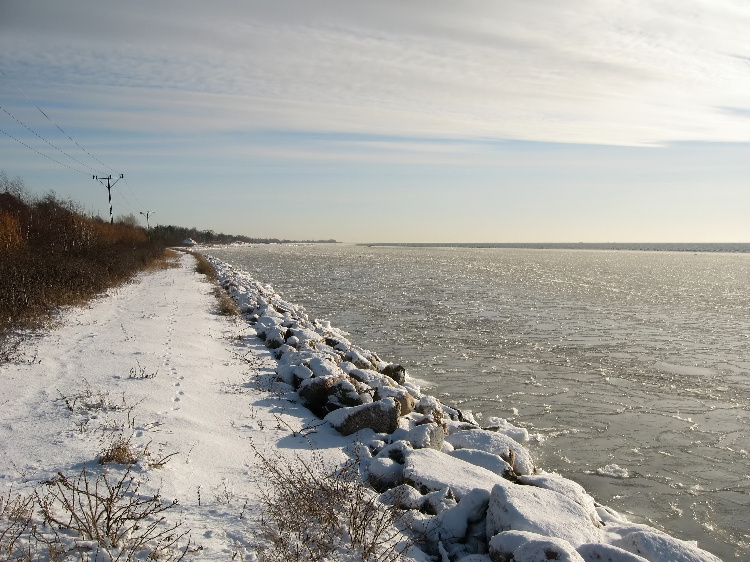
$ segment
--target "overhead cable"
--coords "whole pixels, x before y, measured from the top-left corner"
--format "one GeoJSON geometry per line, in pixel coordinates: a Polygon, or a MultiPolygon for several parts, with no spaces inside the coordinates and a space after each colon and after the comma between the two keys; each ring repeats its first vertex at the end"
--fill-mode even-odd
{"type": "Polygon", "coordinates": [[[32,150],[38,154],[58,164],[77,172],[81,173],[85,175],[89,175],[89,173],[70,166],[51,157],[30,146],[22,141],[16,138],[0,128],[0,132],[1,132],[10,138],[14,140],[20,144],[32,150]]]}
{"type": "Polygon", "coordinates": [[[17,118],[6,109],[0,105],[0,109],[17,122],[37,137],[48,144],[52,147],[72,160],[83,166],[88,168],[93,171],[96,171],[96,169],[90,166],[71,156],[61,149],[37,133],[24,123],[17,118]]]}
{"type": "MultiPolygon", "coordinates": [[[[69,135],[38,106],[34,101],[30,99],[20,87],[0,68],[0,71],[26,99],[30,103],[47,119],[63,134],[89,156],[103,166],[116,173],[116,170],[104,163],[84,148],[69,135]]],[[[88,166],[90,169],[94,169],[88,166]]]]}

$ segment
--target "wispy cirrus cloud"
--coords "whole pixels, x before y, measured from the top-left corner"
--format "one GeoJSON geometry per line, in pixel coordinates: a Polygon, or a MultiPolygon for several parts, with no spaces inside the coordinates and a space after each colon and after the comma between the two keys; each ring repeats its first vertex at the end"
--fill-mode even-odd
{"type": "Polygon", "coordinates": [[[159,91],[167,91],[172,104],[180,107],[171,126],[179,129],[190,119],[196,127],[224,123],[223,114],[232,114],[235,127],[380,133],[386,130],[406,136],[481,137],[600,144],[650,144],[681,140],[750,141],[750,131],[719,106],[749,110],[750,75],[745,58],[750,56],[750,13],[743,2],[637,2],[586,1],[572,4],[539,2],[451,3],[310,3],[299,1],[268,3],[129,3],[127,9],[86,2],[86,9],[69,12],[56,2],[47,3],[48,12],[10,2],[18,11],[3,36],[1,62],[30,83],[53,83],[63,90],[80,91],[93,87],[130,88],[121,92],[145,91],[127,111],[136,123],[164,109],[159,91]]]}

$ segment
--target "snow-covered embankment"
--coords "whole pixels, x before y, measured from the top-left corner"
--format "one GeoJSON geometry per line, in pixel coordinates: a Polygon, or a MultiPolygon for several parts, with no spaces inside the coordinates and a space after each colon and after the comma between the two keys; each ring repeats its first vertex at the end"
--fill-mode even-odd
{"type": "MultiPolygon", "coordinates": [[[[579,561],[713,561],[718,559],[690,542],[681,541],[648,526],[633,523],[596,501],[577,483],[538,468],[522,443],[529,438],[525,430],[493,417],[481,428],[471,414],[452,408],[423,393],[401,366],[385,362],[373,353],[350,342],[346,334],[324,321],[310,319],[301,308],[283,300],[273,289],[211,257],[222,285],[237,302],[243,314],[278,360],[277,375],[283,391],[296,392],[310,410],[353,440],[349,450],[359,459],[361,472],[381,493],[383,503],[397,503],[407,511],[406,525],[426,555],[438,560],[476,562],[491,560],[539,561],[549,559],[579,561]]],[[[413,547],[408,554],[420,559],[420,552],[413,547]]]]}

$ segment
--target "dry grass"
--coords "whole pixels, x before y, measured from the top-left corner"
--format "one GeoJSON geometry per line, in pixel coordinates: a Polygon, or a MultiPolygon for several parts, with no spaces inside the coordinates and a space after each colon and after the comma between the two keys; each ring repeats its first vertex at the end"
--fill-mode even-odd
{"type": "Polygon", "coordinates": [[[217,312],[222,315],[227,316],[235,316],[239,314],[239,310],[233,299],[218,285],[217,272],[213,265],[201,254],[197,252],[188,252],[196,258],[196,264],[195,268],[196,272],[206,276],[207,280],[215,284],[214,293],[217,299],[217,312]]]}
{"type": "Polygon", "coordinates": [[[119,436],[101,453],[98,462],[102,465],[109,463],[114,463],[124,465],[133,465],[138,461],[139,453],[133,447],[130,440],[123,436],[119,436]]]}
{"type": "Polygon", "coordinates": [[[217,286],[214,291],[214,293],[217,299],[217,312],[222,315],[229,316],[236,316],[240,313],[238,307],[235,302],[222,288],[217,286]]]}
{"type": "Polygon", "coordinates": [[[196,252],[188,252],[196,258],[196,264],[195,269],[197,273],[204,275],[208,278],[209,281],[215,282],[217,279],[217,274],[216,270],[212,264],[201,254],[196,252]]]}
{"type": "Polygon", "coordinates": [[[180,267],[179,259],[181,254],[171,249],[165,249],[162,254],[158,256],[144,267],[144,271],[153,271],[177,268],[180,267]]]}

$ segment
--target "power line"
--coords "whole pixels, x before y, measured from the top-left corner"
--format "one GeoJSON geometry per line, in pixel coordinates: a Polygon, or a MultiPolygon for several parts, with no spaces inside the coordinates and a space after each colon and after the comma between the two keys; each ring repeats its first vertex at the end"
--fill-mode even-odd
{"type": "MultiPolygon", "coordinates": [[[[31,100],[19,86],[0,68],[0,73],[2,73],[24,97],[30,103],[48,120],[63,134],[89,156],[103,166],[115,172],[116,170],[104,163],[84,148],[68,134],[39,107],[35,102],[31,100]]],[[[93,170],[89,165],[88,167],[93,170]]]]}
{"type": "Polygon", "coordinates": [[[132,188],[131,187],[127,179],[123,178],[125,183],[136,202],[139,207],[142,208],[146,207],[139,199],[132,188]]]}
{"type": "MultiPolygon", "coordinates": [[[[67,133],[45,112],[7,75],[1,67],[0,72],[21,94],[34,107],[64,135],[90,157],[98,163],[112,171],[117,171],[103,162],[83,147],[67,133]]],[[[3,111],[37,137],[45,142],[72,160],[96,173],[96,169],[73,157],[43,137],[13,115],[8,110],[1,106],[0,107],[3,111]]],[[[83,174],[88,173],[59,161],[43,153],[4,131],[0,130],[4,134],[17,142],[50,160],[67,168],[83,174]]],[[[120,174],[120,177],[115,180],[115,184],[120,179],[124,179],[125,183],[137,207],[144,208],[145,206],[139,199],[123,174],[120,174]]],[[[115,191],[122,199],[123,204],[133,213],[135,213],[127,201],[126,194],[119,188],[115,191]]],[[[108,195],[110,207],[110,216],[112,221],[111,188],[115,185],[114,183],[104,187],[108,187],[108,195]]],[[[94,179],[99,179],[95,174],[94,179]]],[[[103,177],[100,179],[107,179],[103,177]]]]}
{"type": "Polygon", "coordinates": [[[56,163],[79,173],[88,174],[87,172],[78,169],[70,166],[51,157],[30,146],[22,141],[16,138],[0,128],[0,132],[1,132],[10,138],[14,140],[20,144],[42,156],[56,163]]]}
{"type": "Polygon", "coordinates": [[[0,109],[29,131],[40,139],[48,144],[72,160],[83,166],[88,168],[93,171],[97,171],[94,168],[86,164],[71,156],[43,137],[37,133],[28,126],[13,115],[4,107],[0,106],[0,109]]]}

